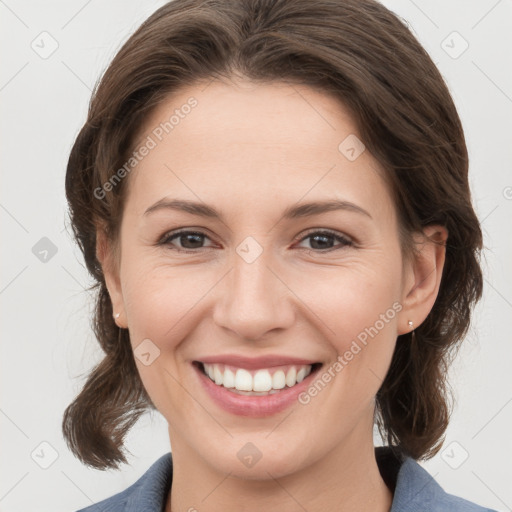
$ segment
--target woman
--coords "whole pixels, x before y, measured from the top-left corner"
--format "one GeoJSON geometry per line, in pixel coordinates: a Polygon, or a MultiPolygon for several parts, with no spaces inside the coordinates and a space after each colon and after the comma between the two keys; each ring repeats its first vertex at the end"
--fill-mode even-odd
{"type": "Polygon", "coordinates": [[[76,140],[69,159],[66,187],[74,233],[98,288],[95,333],[106,354],[64,416],[63,431],[72,452],[86,464],[104,470],[124,462],[123,437],[147,408],[159,410],[168,421],[172,452],[162,456],[132,487],[85,510],[210,511],[224,510],[465,511],[489,510],[445,493],[416,461],[434,456],[441,447],[449,416],[445,382],[448,357],[467,332],[472,308],[483,292],[479,259],[483,239],[468,189],[468,156],[460,120],[442,77],[423,48],[397,17],[375,1],[247,0],[174,0],[156,11],[121,48],[92,97],[88,119],[76,140]],[[374,447],[373,426],[377,424],[387,446],[374,447]]]}

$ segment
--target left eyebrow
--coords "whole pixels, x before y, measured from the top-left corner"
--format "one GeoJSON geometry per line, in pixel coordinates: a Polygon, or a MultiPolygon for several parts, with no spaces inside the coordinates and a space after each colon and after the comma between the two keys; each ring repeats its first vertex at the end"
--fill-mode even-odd
{"type": "Polygon", "coordinates": [[[343,200],[331,200],[329,201],[305,203],[287,208],[282,215],[286,219],[292,219],[316,215],[331,211],[340,210],[344,210],[359,213],[368,216],[371,220],[372,218],[371,214],[359,206],[351,202],[343,200]]]}
{"type": "MultiPolygon", "coordinates": [[[[311,216],[337,210],[343,210],[362,214],[372,219],[372,215],[359,206],[351,202],[342,200],[331,200],[327,201],[305,203],[288,207],[281,216],[286,219],[293,219],[311,216]]],[[[219,219],[224,222],[223,215],[213,207],[204,203],[194,202],[194,201],[163,198],[147,209],[144,213],[144,216],[161,209],[169,209],[187,212],[194,215],[219,219]]]]}

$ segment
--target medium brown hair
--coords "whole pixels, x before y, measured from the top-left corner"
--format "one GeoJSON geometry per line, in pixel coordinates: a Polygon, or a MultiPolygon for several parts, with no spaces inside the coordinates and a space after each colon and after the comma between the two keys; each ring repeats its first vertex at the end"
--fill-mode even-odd
{"type": "Polygon", "coordinates": [[[136,142],[137,128],[167,95],[203,80],[228,78],[238,75],[255,82],[285,82],[306,85],[335,95],[350,111],[365,145],[383,168],[397,208],[404,255],[409,254],[412,234],[433,223],[447,227],[446,257],[439,293],[431,312],[412,337],[410,333],[398,337],[390,368],[376,396],[376,419],[383,438],[397,453],[419,459],[431,458],[440,448],[450,415],[447,367],[469,327],[471,308],[481,296],[483,279],[479,262],[482,240],[480,225],[472,207],[468,179],[468,155],[460,119],[443,78],[423,47],[398,17],[374,0],[173,0],[152,14],[120,49],[94,90],[86,120],[70,152],[65,185],[73,232],[95,281],[96,305],[92,328],[106,356],[90,373],[82,390],[65,411],[61,428],[71,451],[84,463],[98,469],[115,468],[126,461],[122,451],[124,436],[144,411],[155,408],[143,386],[134,361],[128,330],[116,327],[102,269],[96,257],[96,228],[101,225],[111,243],[117,244],[128,176],[100,198],[95,194],[127,160],[136,142]]]}

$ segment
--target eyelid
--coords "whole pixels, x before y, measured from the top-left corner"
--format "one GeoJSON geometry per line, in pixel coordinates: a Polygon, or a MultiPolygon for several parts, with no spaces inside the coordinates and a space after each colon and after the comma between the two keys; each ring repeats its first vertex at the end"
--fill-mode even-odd
{"type": "Polygon", "coordinates": [[[304,233],[302,233],[296,237],[294,241],[301,241],[309,236],[313,234],[324,234],[332,236],[341,238],[348,242],[356,244],[355,243],[354,239],[350,236],[344,233],[340,232],[327,228],[315,228],[311,228],[304,233]]]}
{"type": "Polygon", "coordinates": [[[326,228],[313,228],[298,236],[295,240],[300,243],[315,234],[331,236],[339,243],[333,247],[325,249],[313,249],[301,247],[299,249],[313,255],[320,255],[338,251],[350,247],[357,247],[357,245],[353,239],[353,238],[343,233],[326,228]]]}
{"type": "MultiPolygon", "coordinates": [[[[179,228],[176,230],[172,230],[164,233],[158,240],[157,245],[167,245],[171,243],[171,239],[177,239],[182,234],[194,234],[202,236],[212,241],[212,237],[208,234],[208,230],[204,228],[179,228]]],[[[197,252],[201,249],[207,249],[211,247],[205,247],[198,249],[184,249],[177,247],[175,249],[179,252],[197,252]]]]}

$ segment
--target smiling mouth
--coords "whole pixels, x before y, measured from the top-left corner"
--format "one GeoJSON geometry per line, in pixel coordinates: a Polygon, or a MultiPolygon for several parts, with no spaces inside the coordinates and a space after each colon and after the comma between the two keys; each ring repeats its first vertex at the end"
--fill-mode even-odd
{"type": "Polygon", "coordinates": [[[291,365],[277,366],[270,368],[263,368],[255,370],[250,370],[243,368],[238,368],[230,365],[222,364],[209,364],[196,361],[193,363],[215,384],[237,394],[253,396],[264,396],[279,393],[284,390],[289,389],[293,387],[301,382],[312,373],[316,372],[321,367],[322,363],[316,363],[308,365],[291,365]]]}

